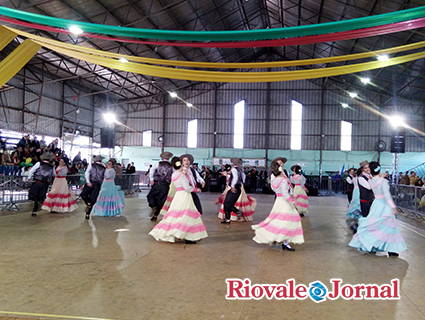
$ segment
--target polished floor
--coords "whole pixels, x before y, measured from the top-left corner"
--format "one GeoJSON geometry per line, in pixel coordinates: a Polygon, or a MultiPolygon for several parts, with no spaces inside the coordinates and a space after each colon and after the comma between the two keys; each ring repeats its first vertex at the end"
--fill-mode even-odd
{"type": "MultiPolygon", "coordinates": [[[[0,319],[126,319],[130,320],[149,319],[236,319],[240,320],[265,319],[425,319],[425,230],[400,220],[400,227],[408,246],[408,251],[401,253],[399,258],[378,257],[371,254],[362,254],[347,245],[352,236],[345,214],[347,204],[344,196],[310,197],[310,212],[302,221],[306,243],[295,247],[295,252],[283,251],[277,246],[260,245],[252,241],[251,223],[244,222],[222,225],[216,215],[218,209],[212,202],[219,194],[210,193],[200,194],[204,210],[203,218],[209,237],[194,245],[156,242],[148,233],[154,225],[150,220],[145,191],[127,199],[123,216],[116,218],[94,217],[89,222],[84,219],[84,205],[72,214],[50,214],[42,210],[37,217],[31,217],[29,205],[20,205],[20,212],[0,211],[0,319]],[[259,300],[226,300],[226,278],[250,279],[253,284],[286,284],[286,280],[295,279],[296,284],[308,285],[318,280],[330,289],[330,279],[340,278],[344,284],[388,284],[397,277],[400,281],[400,300],[394,300],[327,300],[317,304],[309,297],[303,300],[280,300],[263,298],[259,300]]],[[[258,223],[266,217],[273,205],[274,195],[253,195],[258,201],[253,223],[258,223]]]]}

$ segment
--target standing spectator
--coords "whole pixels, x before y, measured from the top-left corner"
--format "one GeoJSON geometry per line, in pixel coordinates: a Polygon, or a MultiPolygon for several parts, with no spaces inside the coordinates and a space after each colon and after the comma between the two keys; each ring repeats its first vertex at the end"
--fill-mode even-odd
{"type": "Polygon", "coordinates": [[[130,174],[134,174],[136,173],[136,169],[134,165],[134,162],[131,162],[131,165],[129,166],[129,170],[127,170],[127,173],[130,174]]]}
{"type": "Polygon", "coordinates": [[[22,148],[22,149],[26,146],[28,146],[30,142],[29,139],[30,136],[28,135],[24,135],[20,140],[17,145],[17,147],[21,146],[22,148]]]}
{"type": "Polygon", "coordinates": [[[6,150],[4,150],[3,154],[5,166],[4,174],[7,175],[11,175],[13,170],[13,164],[11,158],[8,151],[6,150]]]}
{"type": "Polygon", "coordinates": [[[258,188],[262,191],[265,186],[267,177],[267,173],[266,168],[264,168],[259,172],[258,181],[258,188]]]}
{"type": "Polygon", "coordinates": [[[39,149],[40,149],[40,142],[38,141],[36,136],[34,136],[34,139],[29,143],[30,147],[33,147],[35,151],[39,149]]]}
{"type": "Polygon", "coordinates": [[[408,175],[408,171],[406,171],[405,175],[402,176],[399,182],[399,184],[404,185],[410,185],[410,179],[408,175]]]}
{"type": "Polygon", "coordinates": [[[258,177],[259,171],[258,173],[257,169],[255,165],[249,173],[250,181],[251,192],[256,193],[257,191],[257,187],[258,177]]]}
{"type": "Polygon", "coordinates": [[[73,158],[73,163],[78,163],[82,161],[81,158],[81,152],[79,151],[77,155],[73,158]]]}
{"type": "Polygon", "coordinates": [[[7,141],[6,137],[4,140],[0,135],[0,149],[4,151],[7,149],[7,141]]]}
{"type": "Polygon", "coordinates": [[[411,171],[410,174],[409,179],[409,183],[411,186],[415,186],[415,185],[419,178],[414,171],[411,171]]]}

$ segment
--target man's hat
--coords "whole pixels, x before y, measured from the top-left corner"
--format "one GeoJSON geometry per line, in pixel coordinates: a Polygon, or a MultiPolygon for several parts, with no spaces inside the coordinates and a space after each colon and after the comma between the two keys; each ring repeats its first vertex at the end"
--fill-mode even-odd
{"type": "Polygon", "coordinates": [[[283,157],[278,157],[276,158],[272,161],[276,161],[280,160],[284,163],[285,163],[287,162],[287,158],[283,157]]]}
{"type": "Polygon", "coordinates": [[[190,162],[190,164],[193,164],[194,162],[194,157],[190,154],[184,154],[180,156],[180,159],[182,162],[183,158],[188,158],[190,162]]]}
{"type": "Polygon", "coordinates": [[[241,167],[243,164],[243,160],[240,158],[231,158],[230,161],[235,165],[241,167]]]}
{"type": "Polygon", "coordinates": [[[92,159],[93,162],[97,162],[102,160],[106,157],[104,157],[100,155],[95,155],[97,156],[93,156],[92,159]]]}
{"type": "Polygon", "coordinates": [[[366,165],[370,163],[366,160],[364,162],[363,160],[360,164],[359,163],[360,167],[364,167],[366,165]]]}
{"type": "Polygon", "coordinates": [[[173,157],[173,153],[166,151],[160,154],[160,156],[161,159],[166,159],[168,160],[173,157]]]}
{"type": "Polygon", "coordinates": [[[46,160],[48,161],[53,159],[53,154],[49,153],[43,153],[40,157],[41,160],[46,160]]]}

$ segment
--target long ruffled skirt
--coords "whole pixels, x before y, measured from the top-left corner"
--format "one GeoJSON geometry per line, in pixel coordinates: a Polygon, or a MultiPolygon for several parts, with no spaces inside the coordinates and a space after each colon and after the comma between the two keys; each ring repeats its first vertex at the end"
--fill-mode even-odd
{"type": "Polygon", "coordinates": [[[298,212],[293,205],[281,197],[277,197],[271,212],[267,218],[258,225],[253,225],[252,228],[255,232],[255,236],[253,240],[258,243],[271,245],[275,243],[281,243],[287,241],[296,244],[300,244],[304,243],[303,231],[301,222],[301,218],[298,212]]]}
{"type": "Polygon", "coordinates": [[[353,191],[353,196],[348,209],[346,216],[350,218],[357,219],[361,217],[360,196],[359,188],[355,188],[353,191]]]}
{"type": "Polygon", "coordinates": [[[182,240],[197,241],[208,236],[205,226],[202,221],[201,215],[197,210],[193,202],[191,193],[183,190],[181,191],[176,191],[175,195],[166,214],[163,218],[148,234],[152,236],[158,241],[174,242],[177,240],[182,240]]]}
{"type": "Polygon", "coordinates": [[[375,199],[372,204],[370,212],[368,216],[359,218],[357,232],[348,245],[362,251],[373,252],[383,251],[390,252],[396,252],[396,253],[407,250],[407,247],[403,237],[401,234],[396,217],[392,213],[392,208],[386,203],[385,199],[375,199]]]}
{"type": "Polygon", "coordinates": [[[71,212],[77,209],[78,207],[75,196],[69,191],[67,182],[66,178],[62,178],[56,177],[52,185],[51,189],[42,205],[41,209],[46,210],[50,212],[67,213],[71,212]]]}
{"type": "Polygon", "coordinates": [[[125,196],[120,186],[116,186],[113,181],[103,181],[100,192],[92,211],[95,214],[99,216],[116,216],[122,214],[124,206],[125,206],[124,201],[125,196]]]}
{"type": "Polygon", "coordinates": [[[308,201],[308,197],[306,192],[302,187],[298,185],[294,187],[294,191],[292,196],[295,200],[295,205],[298,212],[304,214],[308,213],[309,207],[308,201]]]}
{"type": "MultiPolygon", "coordinates": [[[[252,221],[255,208],[256,208],[257,203],[256,199],[246,194],[246,193],[242,185],[241,189],[241,193],[235,205],[238,210],[242,212],[242,216],[239,221],[252,221]]],[[[228,191],[230,190],[230,186],[226,186],[226,188],[221,196],[217,199],[216,203],[221,204],[218,215],[218,219],[225,219],[224,204],[224,200],[228,191]]],[[[230,221],[238,221],[238,216],[238,215],[232,211],[230,221]]]]}

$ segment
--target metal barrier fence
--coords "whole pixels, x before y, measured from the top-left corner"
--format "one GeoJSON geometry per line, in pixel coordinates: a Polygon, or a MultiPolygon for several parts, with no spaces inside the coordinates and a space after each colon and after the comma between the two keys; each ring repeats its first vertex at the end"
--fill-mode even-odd
{"type": "MultiPolygon", "coordinates": [[[[28,181],[27,176],[18,176],[4,175],[0,177],[0,205],[3,206],[2,211],[6,210],[13,211],[20,210],[16,204],[28,202],[28,191],[31,185],[28,181]]],[[[141,175],[137,173],[135,174],[127,174],[117,175],[115,179],[115,184],[120,185],[125,194],[133,194],[136,192],[141,192],[142,183],[141,182],[141,175]]],[[[66,179],[67,179],[69,190],[78,198],[84,186],[85,182],[84,175],[68,175],[66,179]]]]}
{"type": "Polygon", "coordinates": [[[390,192],[396,205],[400,208],[408,211],[408,216],[412,218],[417,218],[421,220],[425,220],[425,188],[413,186],[405,185],[394,184],[390,184],[390,192]]]}

